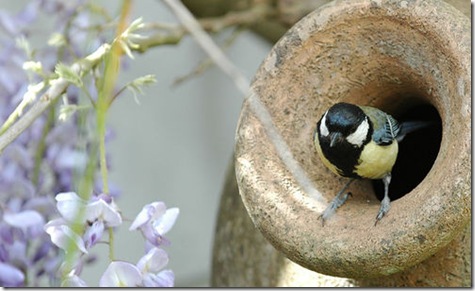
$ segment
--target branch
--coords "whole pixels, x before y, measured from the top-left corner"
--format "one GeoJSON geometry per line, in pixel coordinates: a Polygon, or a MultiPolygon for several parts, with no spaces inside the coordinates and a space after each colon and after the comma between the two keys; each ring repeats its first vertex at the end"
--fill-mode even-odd
{"type": "MultiPolygon", "coordinates": [[[[257,23],[262,19],[274,14],[275,10],[270,6],[262,4],[251,6],[251,9],[236,12],[232,11],[221,17],[214,17],[204,18],[197,20],[202,28],[207,32],[214,33],[221,31],[226,28],[234,26],[248,26],[257,23]]],[[[144,25],[145,29],[153,30],[157,31],[145,38],[136,40],[135,43],[140,46],[135,50],[142,53],[153,47],[162,45],[175,44],[179,43],[188,32],[187,28],[183,25],[172,25],[160,23],[149,23],[144,25]]]]}
{"type": "MultiPolygon", "coordinates": [[[[173,86],[177,86],[188,80],[201,74],[213,65],[215,63],[208,57],[204,59],[193,69],[193,70],[184,75],[179,77],[173,82],[173,86]]],[[[234,30],[230,37],[228,39],[224,40],[224,42],[221,47],[222,50],[225,51],[233,44],[238,37],[243,31],[243,30],[239,28],[235,30],[234,30]]]]}
{"type": "MultiPolygon", "coordinates": [[[[11,143],[27,128],[47,109],[49,105],[55,101],[58,97],[62,95],[70,84],[68,80],[60,77],[60,78],[50,81],[50,87],[28,111],[15,123],[5,130],[5,131],[0,137],[0,153],[11,143]]],[[[110,49],[110,44],[105,44],[101,46],[94,52],[85,58],[75,63],[70,68],[79,75],[82,75],[90,71],[93,67],[97,65],[98,63],[110,49]]]]}
{"type": "Polygon", "coordinates": [[[227,27],[239,25],[240,26],[249,26],[258,23],[263,19],[275,14],[275,9],[271,6],[264,3],[257,3],[250,7],[249,9],[240,11],[231,11],[224,15],[225,16],[217,17],[204,18],[197,20],[206,31],[214,33],[222,30],[227,27]]]}
{"type": "MultiPolygon", "coordinates": [[[[60,96],[64,93],[70,84],[70,80],[60,77],[49,82],[50,86],[37,102],[32,105],[29,110],[25,113],[15,122],[20,115],[14,112],[7,122],[1,127],[0,144],[0,153],[11,143],[25,130],[60,96]]],[[[135,35],[129,36],[134,45],[129,47],[131,51],[144,52],[151,48],[161,45],[168,44],[177,44],[187,33],[188,29],[184,26],[177,26],[155,23],[150,23],[141,25],[140,29],[145,29],[154,30],[152,34],[148,36],[141,36],[135,35]]],[[[230,26],[239,25],[248,25],[257,21],[270,11],[266,5],[257,5],[249,10],[238,12],[231,12],[222,17],[202,19],[202,24],[210,31],[216,32],[230,26]]],[[[110,44],[105,44],[87,57],[75,63],[71,66],[71,70],[78,76],[83,76],[91,70],[104,56],[110,49],[110,44]]],[[[248,82],[243,75],[239,76],[239,72],[229,61],[222,69],[228,70],[230,74],[235,76],[236,82],[241,83],[242,92],[247,92],[248,82]]],[[[17,111],[21,113],[25,106],[20,106],[17,111]]],[[[216,63],[225,62],[220,60],[213,59],[216,63]]],[[[218,47],[210,50],[220,51],[218,47]]],[[[208,35],[203,31],[202,35],[208,35]]],[[[222,55],[219,59],[224,59],[222,55]]]]}

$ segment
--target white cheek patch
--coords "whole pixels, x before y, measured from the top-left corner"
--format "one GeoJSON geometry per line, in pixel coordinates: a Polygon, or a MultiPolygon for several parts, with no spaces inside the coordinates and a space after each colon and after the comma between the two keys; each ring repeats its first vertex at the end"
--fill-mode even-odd
{"type": "Polygon", "coordinates": [[[328,112],[326,112],[322,118],[321,120],[320,127],[320,134],[323,136],[327,136],[329,135],[329,131],[326,125],[326,117],[328,112]]]}
{"type": "Polygon", "coordinates": [[[366,139],[369,129],[369,124],[367,118],[365,118],[365,119],[357,128],[354,132],[346,137],[346,140],[350,143],[356,146],[360,147],[366,139]]]}

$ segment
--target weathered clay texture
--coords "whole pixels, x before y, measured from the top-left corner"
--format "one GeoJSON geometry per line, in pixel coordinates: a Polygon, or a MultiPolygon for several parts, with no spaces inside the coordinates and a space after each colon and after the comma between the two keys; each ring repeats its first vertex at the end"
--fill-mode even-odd
{"type": "Polygon", "coordinates": [[[406,269],[426,259],[446,246],[468,226],[471,212],[471,99],[470,20],[454,8],[441,1],[421,1],[357,0],[353,1],[335,1],[312,13],[295,25],[275,46],[260,68],[253,82],[252,88],[269,110],[275,125],[288,145],[293,156],[305,171],[317,191],[311,195],[303,190],[294,177],[283,164],[260,121],[245,101],[236,135],[236,172],[239,189],[246,208],[256,226],[271,244],[293,261],[311,270],[328,275],[355,278],[366,278],[392,274],[406,269]],[[392,203],[390,213],[375,227],[374,220],[379,206],[369,182],[361,181],[352,186],[353,197],[322,227],[318,217],[346,180],[337,177],[323,166],[314,151],[312,137],[315,124],[325,109],[339,101],[375,106],[396,115],[418,104],[426,103],[436,107],[442,121],[442,139],[438,156],[426,178],[408,194],[392,203]]]}

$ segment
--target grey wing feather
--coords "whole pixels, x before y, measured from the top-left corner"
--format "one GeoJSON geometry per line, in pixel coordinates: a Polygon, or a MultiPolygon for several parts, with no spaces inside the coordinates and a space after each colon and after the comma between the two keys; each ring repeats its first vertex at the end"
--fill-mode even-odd
{"type": "Polygon", "coordinates": [[[372,107],[364,106],[359,106],[372,121],[373,125],[373,133],[372,138],[374,142],[380,145],[388,145],[392,143],[398,135],[400,131],[400,124],[390,115],[376,108],[372,107]]]}
{"type": "Polygon", "coordinates": [[[399,123],[391,116],[387,114],[385,114],[385,118],[386,120],[383,125],[380,129],[375,131],[373,135],[373,139],[377,144],[384,145],[388,145],[392,143],[394,139],[398,136],[399,133],[401,128],[399,123]]]}

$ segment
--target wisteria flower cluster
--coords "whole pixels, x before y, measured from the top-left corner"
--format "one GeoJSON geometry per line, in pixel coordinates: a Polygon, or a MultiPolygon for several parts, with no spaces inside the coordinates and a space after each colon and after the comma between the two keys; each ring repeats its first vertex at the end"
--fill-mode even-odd
{"type": "MultiPolygon", "coordinates": [[[[62,266],[63,272],[68,273],[60,285],[64,287],[86,287],[87,285],[79,276],[82,269],[82,258],[103,236],[105,229],[120,226],[122,222],[121,214],[111,195],[102,194],[93,197],[88,201],[82,199],[74,192],[56,194],[57,209],[62,216],[49,222],[44,226],[45,231],[51,236],[51,241],[57,246],[65,251],[78,251],[78,257],[74,259],[72,266],[68,268],[64,262],[62,266]],[[72,229],[75,222],[86,226],[82,236],[72,229]]],[[[170,269],[162,270],[168,264],[168,255],[161,247],[163,243],[168,241],[164,236],[173,226],[179,213],[178,207],[167,209],[163,202],[155,202],[145,206],[135,220],[129,230],[140,229],[147,241],[146,247],[147,253],[135,264],[123,261],[112,261],[102,276],[99,283],[99,287],[172,287],[174,283],[174,274],[170,269]]]]}
{"type": "MultiPolygon", "coordinates": [[[[100,90],[97,86],[101,67],[82,75],[77,75],[66,65],[80,60],[112,39],[114,31],[105,28],[113,27],[111,17],[103,10],[85,0],[68,1],[54,0],[31,0],[17,15],[0,9],[0,138],[7,127],[17,121],[59,77],[70,82],[58,102],[54,103],[9,145],[0,154],[0,286],[11,287],[56,285],[69,286],[87,286],[80,277],[81,269],[96,259],[90,250],[98,243],[104,243],[104,232],[113,235],[113,230],[123,224],[122,214],[115,202],[121,192],[110,183],[101,170],[107,170],[109,156],[103,155],[97,162],[96,104],[100,90]],[[40,18],[46,15],[50,18],[53,26],[46,31],[49,35],[41,35],[36,26],[40,18]],[[29,40],[33,36],[46,38],[37,45],[32,45],[29,40]]],[[[163,202],[155,202],[145,206],[131,226],[131,230],[139,230],[146,239],[146,254],[134,264],[112,258],[98,285],[103,286],[173,286],[174,276],[172,270],[164,270],[168,262],[168,255],[161,247],[170,243],[164,236],[172,227],[178,215],[178,208],[167,209],[163,202]]],[[[140,91],[139,85],[153,82],[153,78],[149,75],[131,82],[125,88],[140,91]]],[[[134,44],[127,38],[118,39],[124,49],[134,44]]],[[[141,24],[136,22],[128,32],[130,36],[138,37],[134,32],[141,24]]],[[[108,129],[100,136],[109,142],[113,132],[108,129]]]]}
{"type": "MultiPolygon", "coordinates": [[[[51,242],[48,235],[42,230],[43,226],[54,214],[54,194],[72,187],[74,173],[82,170],[85,166],[86,154],[79,150],[80,130],[75,119],[70,119],[64,122],[55,122],[53,112],[50,116],[46,115],[40,117],[9,146],[0,154],[0,286],[36,286],[41,284],[41,278],[53,279],[56,275],[56,270],[59,265],[59,250],[51,242]]],[[[37,64],[35,71],[39,73],[53,67],[57,59],[55,55],[56,48],[51,46],[35,49],[26,42],[26,38],[31,34],[29,30],[38,18],[41,11],[55,15],[70,15],[78,5],[61,5],[55,1],[31,1],[25,8],[15,15],[0,10],[0,27],[3,33],[0,38],[0,118],[4,122],[25,99],[34,98],[33,93],[43,88],[31,84],[39,84],[40,76],[30,73],[31,64],[37,64]]],[[[71,89],[66,97],[73,104],[77,98],[77,90],[71,89]]],[[[64,27],[64,22],[58,20],[58,27],[64,27]]],[[[82,139],[85,146],[90,140],[82,139]]]]}

